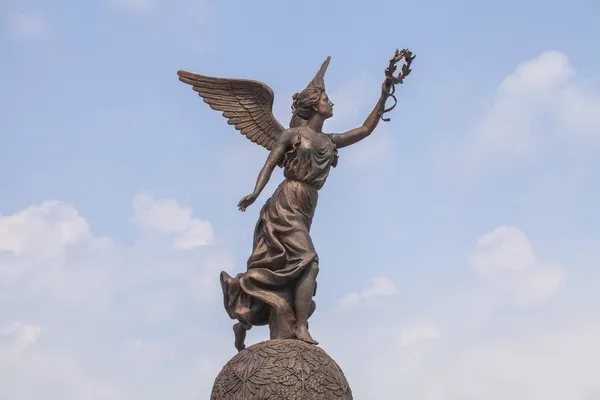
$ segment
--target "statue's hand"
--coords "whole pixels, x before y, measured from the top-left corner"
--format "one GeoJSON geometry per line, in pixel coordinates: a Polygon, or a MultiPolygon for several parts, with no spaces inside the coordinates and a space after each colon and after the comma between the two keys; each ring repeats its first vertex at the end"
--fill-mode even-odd
{"type": "Polygon", "coordinates": [[[246,196],[239,201],[238,206],[239,210],[243,212],[251,205],[254,203],[258,196],[255,192],[251,194],[246,196]]]}

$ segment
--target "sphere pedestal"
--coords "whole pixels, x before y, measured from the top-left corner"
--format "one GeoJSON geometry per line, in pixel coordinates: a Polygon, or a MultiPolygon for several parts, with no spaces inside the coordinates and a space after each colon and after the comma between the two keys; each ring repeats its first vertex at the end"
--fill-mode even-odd
{"type": "Polygon", "coordinates": [[[217,377],[212,390],[211,400],[352,400],[352,392],[341,369],[333,359],[319,347],[297,340],[270,340],[251,346],[240,352],[227,363],[217,377]]]}

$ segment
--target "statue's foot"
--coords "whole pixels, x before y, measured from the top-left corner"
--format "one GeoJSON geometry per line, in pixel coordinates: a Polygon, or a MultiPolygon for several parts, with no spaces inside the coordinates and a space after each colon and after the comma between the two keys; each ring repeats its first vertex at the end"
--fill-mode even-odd
{"type": "Polygon", "coordinates": [[[235,324],[234,323],[233,328],[235,339],[235,344],[234,342],[235,347],[238,351],[239,352],[245,349],[245,343],[246,334],[247,330],[242,323],[239,322],[235,324]]]}
{"type": "Polygon", "coordinates": [[[313,345],[318,345],[318,342],[312,338],[310,334],[306,325],[301,325],[303,326],[297,326],[294,331],[294,335],[297,339],[313,345]]]}

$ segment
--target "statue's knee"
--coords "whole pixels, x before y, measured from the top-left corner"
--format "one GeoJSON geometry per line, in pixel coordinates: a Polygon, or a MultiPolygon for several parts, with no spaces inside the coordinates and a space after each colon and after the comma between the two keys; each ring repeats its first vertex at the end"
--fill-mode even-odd
{"type": "Polygon", "coordinates": [[[249,322],[244,320],[240,318],[239,320],[238,318],[238,323],[235,325],[239,324],[243,329],[247,330],[251,330],[252,326],[249,322]]]}

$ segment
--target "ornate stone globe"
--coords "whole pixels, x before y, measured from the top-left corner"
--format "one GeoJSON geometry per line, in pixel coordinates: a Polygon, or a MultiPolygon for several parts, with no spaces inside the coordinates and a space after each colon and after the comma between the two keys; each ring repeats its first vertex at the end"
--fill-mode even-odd
{"type": "Polygon", "coordinates": [[[217,377],[212,390],[211,400],[352,400],[352,392],[342,371],[335,361],[321,348],[298,340],[269,340],[249,347],[240,352],[227,363],[217,377]]]}

